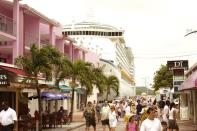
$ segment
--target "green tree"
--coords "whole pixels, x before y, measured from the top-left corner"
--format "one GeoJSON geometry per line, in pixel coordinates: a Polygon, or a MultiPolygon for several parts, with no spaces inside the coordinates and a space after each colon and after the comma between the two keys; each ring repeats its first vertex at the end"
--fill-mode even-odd
{"type": "Polygon", "coordinates": [[[99,91],[99,93],[103,93],[103,92],[105,89],[105,83],[106,77],[103,72],[103,68],[105,67],[96,67],[95,69],[95,66],[92,70],[93,76],[92,75],[93,81],[93,82],[96,86],[99,91]]]}
{"type": "Polygon", "coordinates": [[[92,66],[92,67],[89,71],[89,73],[86,73],[82,82],[82,84],[86,89],[85,105],[87,102],[87,97],[92,94],[93,88],[96,87],[99,91],[99,93],[103,93],[104,89],[105,91],[104,86],[105,88],[104,84],[105,80],[104,82],[105,78],[104,80],[105,77],[103,73],[103,68],[101,67],[96,67],[92,66]]]}
{"type": "Polygon", "coordinates": [[[173,86],[173,76],[172,72],[168,70],[167,65],[161,65],[160,69],[154,73],[154,82],[153,87],[155,91],[159,90],[159,88],[168,87],[172,88],[173,86]]]}
{"type": "Polygon", "coordinates": [[[111,76],[105,77],[105,84],[104,84],[106,91],[106,100],[108,100],[108,96],[111,92],[112,89],[116,94],[118,97],[119,93],[119,81],[117,77],[113,75],[111,76]]]}
{"type": "Polygon", "coordinates": [[[92,67],[91,68],[92,64],[91,63],[85,62],[81,60],[77,60],[73,62],[73,63],[66,59],[63,59],[62,64],[57,67],[56,68],[56,73],[55,73],[57,77],[55,78],[57,78],[55,83],[56,83],[57,86],[61,80],[67,79],[71,81],[70,82],[69,84],[72,89],[71,106],[71,113],[72,111],[71,117],[71,121],[72,121],[74,105],[74,92],[79,85],[82,85],[87,87],[88,91],[91,91],[93,87],[92,88],[91,81],[87,76],[91,76],[89,71],[92,67]]]}
{"type": "Polygon", "coordinates": [[[24,56],[19,56],[15,61],[18,66],[23,68],[23,69],[29,76],[23,81],[32,85],[32,87],[35,87],[37,91],[38,99],[39,117],[39,131],[42,131],[42,109],[41,92],[41,88],[38,81],[39,77],[38,77],[40,73],[45,74],[46,78],[46,80],[51,80],[52,76],[52,73],[53,65],[57,64],[61,56],[61,53],[55,48],[54,48],[50,45],[45,46],[45,47],[40,49],[34,44],[33,44],[30,49],[30,52],[24,56]]]}

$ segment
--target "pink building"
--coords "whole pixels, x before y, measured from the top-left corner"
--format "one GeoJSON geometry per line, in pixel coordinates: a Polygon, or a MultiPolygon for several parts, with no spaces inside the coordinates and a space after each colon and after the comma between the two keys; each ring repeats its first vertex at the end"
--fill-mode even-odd
{"type": "Polygon", "coordinates": [[[84,51],[76,48],[72,48],[71,43],[72,45],[72,41],[68,38],[64,38],[62,35],[62,29],[60,24],[55,21],[48,18],[34,9],[30,7],[27,5],[23,5],[19,4],[19,0],[14,0],[14,2],[10,2],[5,0],[1,0],[0,3],[0,62],[11,64],[13,64],[16,57],[20,55],[24,55],[29,52],[29,51],[31,44],[36,43],[38,47],[42,47],[46,44],[51,44],[58,48],[59,50],[70,58],[73,56],[74,58],[72,59],[86,59],[82,56],[84,56],[84,51]],[[65,39],[67,39],[67,43],[66,44],[65,39]]]}
{"type": "MultiPolygon", "coordinates": [[[[87,61],[97,63],[95,62],[99,60],[97,56],[89,53],[79,47],[73,45],[73,39],[69,38],[62,35],[62,29],[60,24],[54,20],[50,19],[34,9],[26,5],[19,4],[19,0],[13,0],[12,2],[5,0],[0,0],[0,71],[3,70],[7,72],[15,75],[16,80],[21,79],[17,77],[23,78],[25,74],[22,70],[18,69],[14,64],[15,58],[19,57],[17,56],[28,54],[30,49],[30,46],[35,43],[40,49],[47,44],[51,44],[57,48],[66,56],[73,61],[79,59],[87,61]]],[[[10,91],[11,92],[5,95],[10,96],[10,101],[16,100],[16,102],[11,106],[16,108],[18,113],[18,107],[20,106],[17,100],[17,88],[9,89],[6,87],[2,87],[0,90],[0,96],[2,92],[10,91]]],[[[2,101],[0,97],[0,102],[2,101]]],[[[77,101],[80,103],[80,100],[77,101]]]]}
{"type": "Polygon", "coordinates": [[[10,64],[14,64],[14,59],[20,55],[24,55],[29,52],[30,47],[34,42],[40,48],[47,44],[51,44],[58,48],[63,54],[72,60],[80,59],[85,60],[85,54],[86,52],[82,49],[76,46],[72,46],[73,41],[71,38],[65,37],[62,34],[62,30],[61,25],[57,22],[48,18],[34,9],[30,7],[27,5],[23,5],[19,4],[19,0],[14,0],[14,2],[10,2],[5,0],[1,0],[0,3],[0,62],[10,64]]]}

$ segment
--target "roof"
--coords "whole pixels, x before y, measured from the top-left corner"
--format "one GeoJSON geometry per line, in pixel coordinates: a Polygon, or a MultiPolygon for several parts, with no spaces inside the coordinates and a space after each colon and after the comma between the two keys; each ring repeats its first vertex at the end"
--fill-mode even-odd
{"type": "MultiPolygon", "coordinates": [[[[20,4],[20,7],[26,9],[26,11],[28,11],[33,14],[39,17],[44,21],[55,26],[61,26],[59,25],[61,24],[56,21],[49,18],[43,14],[39,12],[33,8],[29,6],[26,4],[20,4]]],[[[6,6],[11,8],[12,10],[13,8],[13,2],[12,1],[4,0],[0,0],[0,3],[7,5],[6,6]]]]}
{"type": "Polygon", "coordinates": [[[191,66],[187,72],[186,71],[185,75],[188,76],[194,71],[197,69],[197,61],[195,64],[191,66]]]}
{"type": "Polygon", "coordinates": [[[64,30],[70,30],[74,29],[74,30],[78,29],[79,30],[83,29],[84,31],[84,29],[91,30],[99,30],[114,31],[119,31],[124,32],[124,30],[116,28],[116,27],[110,25],[98,23],[96,22],[90,22],[84,21],[86,22],[80,22],[72,24],[69,24],[64,26],[64,30]]]}

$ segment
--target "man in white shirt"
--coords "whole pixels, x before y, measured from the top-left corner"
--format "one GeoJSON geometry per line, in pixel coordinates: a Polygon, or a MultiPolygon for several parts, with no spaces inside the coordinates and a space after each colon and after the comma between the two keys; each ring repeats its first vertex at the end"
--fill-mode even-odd
{"type": "Polygon", "coordinates": [[[148,118],[143,121],[141,125],[140,131],[162,131],[162,128],[160,120],[157,118],[155,118],[155,112],[156,112],[154,108],[150,107],[149,107],[147,111],[148,117],[148,118]]]}
{"type": "Polygon", "coordinates": [[[109,116],[110,108],[107,102],[105,102],[101,110],[101,120],[103,128],[103,131],[107,130],[106,129],[106,127],[107,125],[109,129],[110,128],[109,125],[109,116]]]}
{"type": "Polygon", "coordinates": [[[1,131],[13,131],[16,127],[17,116],[15,110],[14,110],[8,106],[8,102],[2,102],[2,109],[3,109],[0,113],[0,123],[2,127],[1,131]]]}

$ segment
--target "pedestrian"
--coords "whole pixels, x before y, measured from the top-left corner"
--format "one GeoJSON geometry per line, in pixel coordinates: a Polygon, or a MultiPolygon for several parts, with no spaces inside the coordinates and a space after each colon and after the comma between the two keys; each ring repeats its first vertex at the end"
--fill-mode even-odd
{"type": "Polygon", "coordinates": [[[132,114],[134,115],[131,115],[126,125],[126,130],[124,131],[138,131],[138,127],[136,122],[135,124],[135,120],[134,116],[136,115],[132,114]]]}
{"type": "Polygon", "coordinates": [[[96,113],[98,124],[100,122],[101,116],[100,111],[101,113],[101,101],[99,101],[96,105],[96,113]]]}
{"type": "Polygon", "coordinates": [[[166,122],[167,123],[168,123],[169,113],[170,109],[169,111],[169,105],[168,104],[170,103],[166,102],[165,101],[165,105],[163,111],[162,120],[166,122]]]}
{"type": "Polygon", "coordinates": [[[36,131],[40,130],[39,129],[39,112],[36,110],[35,109],[34,116],[36,124],[36,131]]]}
{"type": "Polygon", "coordinates": [[[16,111],[10,107],[9,106],[7,101],[3,101],[5,102],[2,102],[2,111],[0,113],[0,119],[1,127],[2,125],[1,131],[11,131],[16,130],[16,126],[17,118],[16,111]]]}
{"type": "Polygon", "coordinates": [[[117,115],[115,110],[115,106],[113,105],[111,105],[110,109],[111,109],[109,113],[109,121],[110,131],[115,131],[115,129],[117,125],[117,115]]]}
{"type": "Polygon", "coordinates": [[[179,128],[176,120],[177,118],[176,114],[177,112],[176,106],[177,106],[173,101],[170,106],[169,119],[169,124],[168,122],[169,126],[169,131],[173,131],[171,130],[175,131],[173,130],[177,131],[179,130],[179,128]]]}
{"type": "Polygon", "coordinates": [[[148,117],[142,122],[141,126],[140,131],[162,131],[161,123],[159,119],[158,118],[154,118],[156,117],[155,113],[155,109],[151,107],[150,106],[147,110],[147,113],[148,117]]]}
{"type": "Polygon", "coordinates": [[[92,125],[94,129],[94,131],[96,131],[96,123],[95,112],[94,107],[92,103],[92,102],[89,101],[83,115],[85,117],[86,123],[86,131],[89,131],[90,126],[92,125]]]}
{"type": "Polygon", "coordinates": [[[164,108],[165,104],[163,97],[162,95],[161,98],[161,99],[158,104],[159,106],[160,112],[162,112],[164,108]]]}
{"type": "Polygon", "coordinates": [[[110,130],[109,123],[109,116],[110,108],[107,102],[108,101],[105,101],[102,108],[101,109],[101,119],[103,130],[104,131],[106,130],[106,125],[110,130]]]}
{"type": "Polygon", "coordinates": [[[162,131],[167,131],[167,122],[166,121],[162,121],[161,123],[162,127],[162,131]]]}
{"type": "Polygon", "coordinates": [[[131,110],[130,106],[131,108],[131,103],[128,103],[128,104],[125,109],[125,113],[124,120],[125,122],[129,122],[128,121],[131,114],[131,110]]]}
{"type": "Polygon", "coordinates": [[[142,106],[140,102],[140,100],[137,100],[136,113],[138,115],[140,115],[143,107],[142,106]]]}
{"type": "Polygon", "coordinates": [[[139,124],[140,117],[141,119],[142,108],[143,108],[141,104],[140,100],[137,100],[136,113],[136,118],[139,124]]]}

